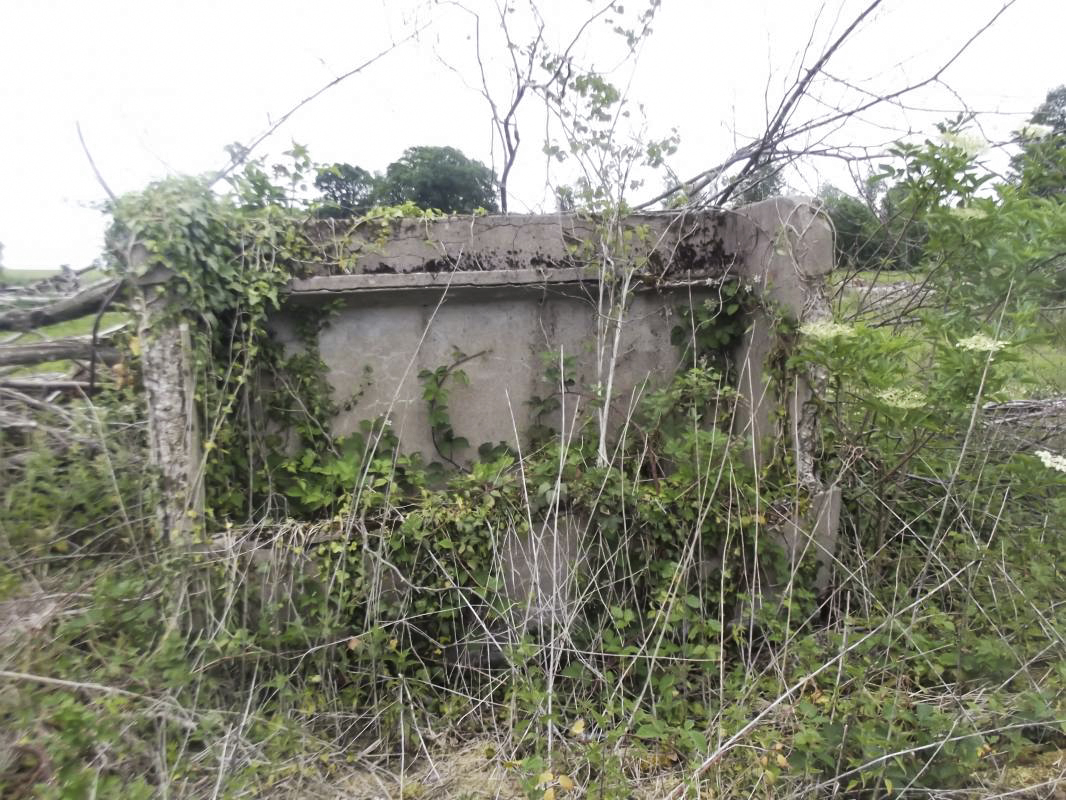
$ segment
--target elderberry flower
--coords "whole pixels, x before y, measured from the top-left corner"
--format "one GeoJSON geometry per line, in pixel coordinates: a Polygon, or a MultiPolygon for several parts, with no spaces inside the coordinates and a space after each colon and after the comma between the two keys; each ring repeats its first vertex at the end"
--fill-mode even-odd
{"type": "Polygon", "coordinates": [[[855,332],[853,328],[849,326],[824,320],[803,323],[800,327],[800,332],[806,336],[820,340],[828,340],[836,338],[849,338],[854,336],[855,332]]]}
{"type": "Polygon", "coordinates": [[[1035,451],[1035,454],[1040,460],[1046,468],[1052,469],[1061,472],[1066,473],[1066,457],[1050,453],[1051,452],[1045,450],[1035,451]]]}
{"type": "Polygon", "coordinates": [[[973,207],[960,207],[948,209],[951,215],[964,220],[975,220],[987,218],[987,212],[982,209],[973,207]]]}
{"type": "Polygon", "coordinates": [[[1054,129],[1052,126],[1043,124],[1031,123],[1021,127],[1016,132],[1020,138],[1024,139],[1035,140],[1043,139],[1053,133],[1054,129]]]}
{"type": "Polygon", "coordinates": [[[981,138],[972,134],[951,132],[945,132],[940,135],[941,140],[944,145],[958,149],[964,152],[968,157],[972,158],[983,153],[988,144],[981,138]]]}
{"type": "Polygon", "coordinates": [[[887,405],[900,409],[909,410],[921,408],[926,405],[926,398],[920,393],[912,389],[893,387],[878,392],[877,397],[887,405]]]}
{"type": "Polygon", "coordinates": [[[960,340],[956,343],[956,347],[970,351],[994,353],[1006,347],[1007,343],[1002,341],[996,340],[984,334],[976,334],[965,339],[960,340]]]}

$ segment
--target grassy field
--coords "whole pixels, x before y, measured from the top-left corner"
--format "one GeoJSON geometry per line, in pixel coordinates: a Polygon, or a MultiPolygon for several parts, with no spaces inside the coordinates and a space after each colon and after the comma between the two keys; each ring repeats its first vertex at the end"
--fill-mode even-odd
{"type": "MultiPolygon", "coordinates": [[[[61,271],[56,269],[21,269],[5,268],[0,271],[0,287],[7,286],[22,286],[57,275],[61,271]]],[[[79,278],[83,287],[103,277],[103,272],[95,267],[79,274],[79,278]]]]}
{"type": "Polygon", "coordinates": [[[17,269],[5,268],[0,274],[0,286],[17,286],[29,284],[35,281],[44,279],[52,276],[58,274],[59,270],[27,269],[17,269]]]}

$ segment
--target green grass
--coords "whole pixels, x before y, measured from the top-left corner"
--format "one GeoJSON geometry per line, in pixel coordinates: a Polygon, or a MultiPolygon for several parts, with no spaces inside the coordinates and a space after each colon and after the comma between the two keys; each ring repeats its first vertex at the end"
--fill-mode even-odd
{"type": "MultiPolygon", "coordinates": [[[[91,334],[95,318],[95,314],[84,317],[40,328],[37,332],[45,339],[52,339],[91,334]]],[[[104,331],[129,320],[130,316],[123,312],[107,312],[101,318],[99,330],[104,331]]]]}
{"type": "Polygon", "coordinates": [[[1045,343],[1025,346],[1018,351],[1021,361],[1014,366],[1016,381],[1022,394],[1028,396],[1041,396],[1066,394],[1066,346],[1061,339],[1056,343],[1045,343]]]}
{"type": "Polygon", "coordinates": [[[0,286],[19,286],[50,277],[59,273],[59,270],[36,269],[15,269],[5,268],[0,274],[0,286]]]}
{"type": "Polygon", "coordinates": [[[916,271],[890,270],[868,270],[853,272],[843,269],[836,269],[828,274],[828,284],[835,289],[845,282],[857,287],[861,285],[867,286],[874,284],[883,286],[904,281],[919,283],[926,277],[924,272],[916,271]]]}
{"type": "MultiPolygon", "coordinates": [[[[23,269],[3,268],[0,272],[0,287],[7,286],[24,286],[59,274],[61,270],[53,269],[23,269]]],[[[94,267],[79,274],[79,279],[82,286],[86,286],[106,276],[102,270],[94,267]]]]}

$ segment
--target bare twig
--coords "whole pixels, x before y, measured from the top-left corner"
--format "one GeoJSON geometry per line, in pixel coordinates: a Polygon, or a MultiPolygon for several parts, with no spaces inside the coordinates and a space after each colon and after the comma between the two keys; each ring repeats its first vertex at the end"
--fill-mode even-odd
{"type": "Polygon", "coordinates": [[[82,148],[98,182],[113,203],[117,201],[116,195],[109,187],[98,168],[89,150],[84,138],[79,121],[75,123],[79,140],[81,144],[82,148]]]}
{"type": "MultiPolygon", "coordinates": [[[[834,109],[827,114],[789,129],[786,118],[776,126],[772,124],[762,136],[738,149],[713,167],[706,169],[684,182],[676,183],[660,194],[635,206],[636,210],[646,209],[683,191],[693,197],[723,175],[731,167],[741,162],[766,161],[784,143],[800,136],[824,129],[860,114],[878,105],[890,102],[941,80],[943,73],[958,60],[980,36],[984,34],[1017,0],[1006,0],[1002,7],[994,14],[945,61],[924,79],[883,95],[876,95],[850,108],[834,109]]],[[[716,195],[705,199],[703,203],[720,204],[736,188],[731,184],[716,195]]],[[[796,102],[787,101],[781,108],[790,114],[796,109],[796,102]]],[[[808,88],[814,76],[809,72],[800,82],[808,88]]],[[[819,61],[819,74],[824,74],[823,69],[828,60],[824,55],[819,61]]],[[[843,41],[839,37],[829,49],[835,51],[843,41]]],[[[799,98],[794,89],[789,94],[790,100],[799,98]]],[[[859,17],[867,15],[873,8],[868,6],[859,17]]],[[[848,28],[848,35],[854,34],[854,24],[848,28]]],[[[779,112],[774,121],[781,117],[779,112]]]]}
{"type": "Polygon", "coordinates": [[[305,106],[349,78],[358,74],[399,47],[417,36],[427,26],[421,25],[399,41],[395,42],[352,69],[329,82],[285,112],[278,120],[244,146],[240,152],[233,157],[228,165],[217,172],[212,183],[217,183],[246,161],[253,151],[280,128],[295,114],[305,106]]]}

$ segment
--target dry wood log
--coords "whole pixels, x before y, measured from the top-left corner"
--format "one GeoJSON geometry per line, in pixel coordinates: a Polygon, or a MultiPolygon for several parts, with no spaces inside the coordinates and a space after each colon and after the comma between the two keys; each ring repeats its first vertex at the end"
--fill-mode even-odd
{"type": "Polygon", "coordinates": [[[0,312],[0,331],[27,331],[42,326],[79,318],[99,311],[102,306],[122,290],[120,278],[95,284],[76,294],[45,306],[30,308],[19,308],[0,312]]]}
{"type": "Polygon", "coordinates": [[[13,309],[23,310],[45,306],[67,299],[70,295],[69,293],[49,295],[28,294],[22,294],[6,289],[0,289],[0,310],[6,312],[13,309]]]}
{"type": "MultiPolygon", "coordinates": [[[[62,360],[75,359],[87,360],[92,357],[93,345],[91,337],[73,337],[69,338],[23,344],[0,344],[0,366],[22,366],[62,360]]],[[[108,364],[117,363],[122,357],[115,347],[97,345],[96,350],[97,358],[108,364]]]]}
{"type": "Polygon", "coordinates": [[[84,381],[68,379],[52,379],[48,378],[30,379],[6,378],[0,377],[0,389],[7,388],[23,392],[41,392],[70,391],[85,392],[90,389],[89,381],[84,381]]]}

